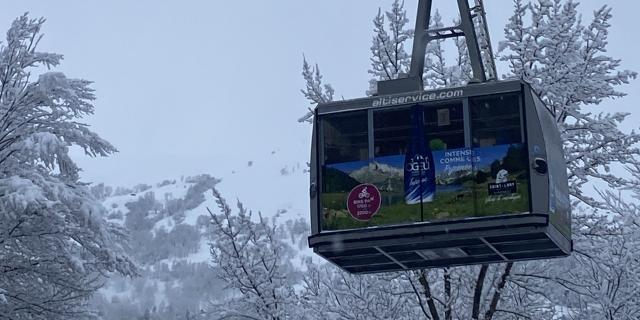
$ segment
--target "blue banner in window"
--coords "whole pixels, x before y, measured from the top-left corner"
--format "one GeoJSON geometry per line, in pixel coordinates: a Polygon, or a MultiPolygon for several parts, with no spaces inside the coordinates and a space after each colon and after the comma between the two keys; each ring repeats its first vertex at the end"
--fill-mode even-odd
{"type": "Polygon", "coordinates": [[[408,204],[414,204],[433,201],[436,186],[435,179],[435,167],[432,152],[425,142],[425,137],[423,127],[423,108],[415,105],[412,109],[412,128],[411,141],[405,156],[404,171],[404,179],[405,201],[408,204]]]}

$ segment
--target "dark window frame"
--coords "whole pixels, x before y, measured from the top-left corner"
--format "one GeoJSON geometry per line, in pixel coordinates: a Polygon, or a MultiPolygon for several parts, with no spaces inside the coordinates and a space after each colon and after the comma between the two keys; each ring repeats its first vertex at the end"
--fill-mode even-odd
{"type": "MultiPolygon", "coordinates": [[[[375,139],[374,112],[379,111],[389,111],[408,108],[418,105],[425,109],[436,109],[447,105],[460,104],[462,108],[463,122],[464,148],[476,148],[473,143],[473,128],[471,99],[512,94],[518,96],[518,104],[520,121],[521,141],[518,143],[528,144],[528,140],[526,135],[527,119],[525,119],[524,102],[524,92],[521,90],[482,95],[466,96],[459,99],[446,100],[426,103],[408,104],[386,107],[339,111],[326,114],[316,115],[317,134],[318,139],[317,152],[317,173],[319,190],[321,189],[323,177],[322,174],[322,168],[326,165],[325,160],[325,141],[323,123],[323,119],[332,115],[359,111],[366,112],[367,123],[368,147],[368,158],[365,160],[355,160],[358,161],[371,161],[376,158],[375,151],[375,139]]],[[[321,232],[329,232],[337,230],[322,230],[322,198],[318,197],[318,206],[317,211],[318,217],[318,225],[321,232]]]]}

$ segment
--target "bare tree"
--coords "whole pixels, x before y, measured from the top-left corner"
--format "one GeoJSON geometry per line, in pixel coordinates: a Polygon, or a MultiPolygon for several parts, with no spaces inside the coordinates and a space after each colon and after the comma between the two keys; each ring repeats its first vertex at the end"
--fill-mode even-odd
{"type": "Polygon", "coordinates": [[[238,212],[234,213],[220,193],[214,187],[213,194],[219,209],[219,215],[209,211],[212,221],[212,235],[210,246],[213,262],[219,271],[219,277],[227,286],[233,296],[227,300],[213,303],[209,311],[217,319],[264,319],[279,320],[296,318],[295,308],[298,303],[298,299],[287,277],[288,271],[288,261],[291,256],[291,249],[282,239],[278,232],[275,221],[270,221],[264,218],[259,213],[257,221],[252,221],[252,213],[246,210],[239,201],[237,206],[238,212]]]}
{"type": "Polygon", "coordinates": [[[304,308],[310,319],[349,319],[354,320],[377,319],[406,319],[417,318],[421,315],[413,296],[405,292],[405,274],[366,275],[353,275],[340,271],[335,266],[309,264],[304,279],[304,289],[301,294],[304,308]]]}

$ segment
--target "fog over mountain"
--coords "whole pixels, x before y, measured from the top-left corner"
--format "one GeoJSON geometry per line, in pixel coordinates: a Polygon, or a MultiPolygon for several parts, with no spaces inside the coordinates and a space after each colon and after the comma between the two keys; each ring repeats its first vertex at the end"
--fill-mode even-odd
{"type": "MultiPolygon", "coordinates": [[[[212,188],[218,188],[231,204],[246,199],[245,205],[257,215],[258,209],[263,217],[276,220],[281,229],[279,234],[294,248],[298,248],[297,259],[293,264],[299,271],[304,269],[303,259],[309,259],[311,254],[307,246],[308,224],[306,190],[291,194],[297,190],[293,185],[304,185],[308,176],[305,163],[289,163],[274,151],[259,160],[249,160],[220,178],[207,174],[189,177],[177,177],[151,184],[144,183],[129,187],[118,187],[96,184],[91,187],[92,194],[101,200],[108,212],[108,221],[125,227],[130,233],[130,247],[127,252],[140,266],[140,276],[136,278],[112,277],[93,299],[93,303],[105,320],[126,319],[191,319],[203,311],[210,303],[232,294],[217,277],[217,267],[212,264],[209,246],[211,233],[209,209],[216,214],[218,208],[212,196],[212,188]]],[[[293,271],[291,278],[298,277],[293,271]]]]}

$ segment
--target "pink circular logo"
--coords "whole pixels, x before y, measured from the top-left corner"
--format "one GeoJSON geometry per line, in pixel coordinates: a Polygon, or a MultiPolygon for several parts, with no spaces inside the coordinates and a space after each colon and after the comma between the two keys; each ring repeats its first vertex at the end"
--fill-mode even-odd
{"type": "Polygon", "coordinates": [[[347,209],[354,219],[361,221],[368,221],[377,213],[381,205],[381,196],[380,192],[376,186],[371,184],[361,184],[352,189],[349,194],[347,201],[347,209]]]}

